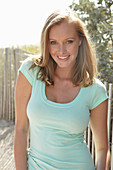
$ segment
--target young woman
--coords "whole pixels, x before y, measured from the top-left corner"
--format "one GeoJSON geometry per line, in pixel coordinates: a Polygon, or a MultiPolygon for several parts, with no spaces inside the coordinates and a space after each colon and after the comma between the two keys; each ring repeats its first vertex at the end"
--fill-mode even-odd
{"type": "Polygon", "coordinates": [[[97,68],[95,54],[93,50],[84,26],[81,20],[77,17],[75,13],[70,10],[65,10],[63,11],[57,10],[48,17],[41,34],[41,55],[35,58],[29,57],[24,61],[19,70],[18,75],[15,93],[16,122],[15,127],[15,140],[14,149],[16,170],[39,170],[37,169],[46,170],[94,170],[95,168],[92,158],[85,141],[84,140],[84,133],[90,120],[96,148],[96,170],[107,170],[108,168],[110,156],[108,147],[107,128],[107,94],[104,85],[99,80],[95,78],[97,68]],[[28,129],[30,129],[30,146],[28,154],[27,152],[27,139],[28,129]]]}

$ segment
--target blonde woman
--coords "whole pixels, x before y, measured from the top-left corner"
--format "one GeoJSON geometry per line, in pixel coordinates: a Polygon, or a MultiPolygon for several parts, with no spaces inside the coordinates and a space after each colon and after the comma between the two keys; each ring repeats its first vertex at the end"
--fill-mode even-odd
{"type": "Polygon", "coordinates": [[[96,78],[96,70],[97,70],[95,54],[92,48],[87,34],[84,25],[74,12],[66,9],[65,11],[58,10],[51,14],[46,21],[41,36],[41,52],[40,56],[35,58],[29,57],[23,62],[19,70],[18,75],[15,93],[16,123],[15,121],[15,142],[14,146],[16,170],[61,170],[94,170],[95,168],[92,158],[85,141],[84,140],[84,133],[90,120],[96,148],[96,170],[107,170],[108,168],[110,156],[108,147],[107,128],[107,99],[108,99],[104,85],[96,78]],[[30,146],[28,154],[27,152],[27,139],[28,129],[30,129],[30,146]]]}

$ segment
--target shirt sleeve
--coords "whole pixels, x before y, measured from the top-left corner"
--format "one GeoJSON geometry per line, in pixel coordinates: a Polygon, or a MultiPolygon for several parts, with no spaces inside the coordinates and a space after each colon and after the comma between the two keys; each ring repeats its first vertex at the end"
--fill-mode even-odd
{"type": "Polygon", "coordinates": [[[22,63],[19,69],[18,70],[18,75],[20,70],[21,71],[27,79],[32,86],[33,84],[33,82],[35,77],[33,76],[35,76],[34,71],[35,70],[31,69],[29,71],[30,66],[34,63],[33,62],[31,57],[29,57],[25,59],[22,63]]]}
{"type": "Polygon", "coordinates": [[[94,85],[94,86],[91,93],[89,94],[91,94],[90,103],[90,110],[94,109],[95,108],[100,104],[107,99],[108,99],[108,95],[107,94],[105,85],[100,81],[98,80],[99,81],[95,84],[94,85]]]}

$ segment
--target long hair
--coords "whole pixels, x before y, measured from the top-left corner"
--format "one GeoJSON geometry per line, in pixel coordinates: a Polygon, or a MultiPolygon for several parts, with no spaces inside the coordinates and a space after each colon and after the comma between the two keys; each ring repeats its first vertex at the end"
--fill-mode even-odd
{"type": "Polygon", "coordinates": [[[40,45],[41,53],[39,57],[33,58],[34,62],[34,63],[30,68],[30,69],[37,66],[39,67],[39,70],[37,74],[37,79],[39,79],[45,82],[46,82],[47,85],[54,85],[54,75],[57,65],[55,61],[52,58],[49,52],[49,33],[52,27],[52,26],[60,24],[65,20],[69,22],[70,23],[74,23],[76,32],[77,32],[79,36],[82,40],[81,44],[79,47],[78,53],[75,64],[72,70],[71,75],[71,81],[77,86],[85,86],[83,87],[93,84],[94,77],[96,76],[97,68],[96,57],[94,48],[92,48],[92,45],[89,37],[85,27],[83,23],[74,12],[74,11],[67,9],[65,10],[57,10],[48,17],[46,21],[41,34],[41,38],[40,45]]]}

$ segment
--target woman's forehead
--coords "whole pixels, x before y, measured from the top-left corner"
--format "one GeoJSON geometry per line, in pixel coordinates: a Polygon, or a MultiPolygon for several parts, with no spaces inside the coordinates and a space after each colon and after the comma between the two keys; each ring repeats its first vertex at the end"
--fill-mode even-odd
{"type": "Polygon", "coordinates": [[[53,38],[60,36],[62,36],[67,37],[65,36],[70,37],[76,36],[77,33],[76,29],[75,24],[66,22],[63,22],[57,25],[52,26],[49,33],[49,37],[50,39],[53,38]]]}

